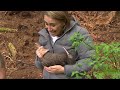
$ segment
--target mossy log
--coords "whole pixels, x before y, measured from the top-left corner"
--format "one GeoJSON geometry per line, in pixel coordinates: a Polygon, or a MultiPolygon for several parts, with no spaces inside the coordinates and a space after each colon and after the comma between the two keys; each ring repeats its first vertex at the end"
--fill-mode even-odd
{"type": "Polygon", "coordinates": [[[16,29],[6,28],[4,27],[0,27],[0,32],[16,32],[18,30],[16,29]]]}

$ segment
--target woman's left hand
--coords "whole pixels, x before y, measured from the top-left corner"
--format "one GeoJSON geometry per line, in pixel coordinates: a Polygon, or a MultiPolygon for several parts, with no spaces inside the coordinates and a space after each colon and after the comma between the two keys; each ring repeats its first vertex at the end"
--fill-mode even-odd
{"type": "Polygon", "coordinates": [[[64,73],[64,67],[60,65],[56,65],[47,67],[45,65],[44,69],[51,73],[60,74],[60,73],[64,73]]]}

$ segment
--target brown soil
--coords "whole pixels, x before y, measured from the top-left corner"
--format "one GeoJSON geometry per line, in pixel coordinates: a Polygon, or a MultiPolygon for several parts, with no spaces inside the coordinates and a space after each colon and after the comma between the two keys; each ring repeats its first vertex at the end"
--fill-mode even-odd
{"type": "MultiPolygon", "coordinates": [[[[6,28],[17,29],[17,31],[15,32],[0,32],[0,51],[2,54],[4,58],[6,66],[7,79],[37,79],[42,78],[39,76],[40,70],[37,69],[34,64],[35,56],[35,50],[36,50],[35,46],[35,42],[39,41],[38,40],[38,31],[43,28],[42,18],[41,16],[42,12],[34,11],[1,11],[0,14],[0,28],[2,27],[6,28]],[[8,43],[10,43],[10,42],[13,44],[17,52],[16,56],[14,57],[12,56],[8,47],[8,43]]],[[[88,29],[95,42],[103,42],[120,41],[120,29],[119,31],[120,25],[120,12],[112,11],[89,11],[69,11],[69,13],[75,16],[79,21],[81,26],[82,26],[88,29]]]]}
{"type": "Polygon", "coordinates": [[[110,43],[112,41],[120,41],[120,28],[119,30],[120,26],[120,12],[118,11],[80,11],[82,12],[78,11],[70,12],[72,11],[69,12],[76,17],[77,17],[77,18],[79,21],[81,26],[82,26],[88,29],[95,42],[106,42],[110,43]]]}

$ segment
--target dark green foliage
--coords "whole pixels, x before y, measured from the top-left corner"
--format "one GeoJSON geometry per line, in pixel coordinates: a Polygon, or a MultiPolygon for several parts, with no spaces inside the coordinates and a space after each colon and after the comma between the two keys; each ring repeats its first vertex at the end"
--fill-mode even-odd
{"type": "MultiPolygon", "coordinates": [[[[90,65],[94,65],[91,71],[90,72],[92,73],[85,72],[81,72],[75,71],[72,73],[72,77],[80,78],[84,76],[89,79],[93,78],[98,79],[120,79],[120,42],[113,42],[108,44],[106,43],[96,44],[94,48],[93,48],[96,52],[96,53],[93,57],[96,59],[92,62],[88,63],[90,65]]],[[[69,39],[71,40],[73,44],[73,48],[75,48],[75,50],[76,50],[78,46],[82,43],[84,43],[86,45],[91,47],[91,48],[93,47],[89,45],[84,42],[84,39],[82,35],[78,32],[77,32],[69,39]]],[[[83,65],[77,65],[80,67],[83,65]]]]}

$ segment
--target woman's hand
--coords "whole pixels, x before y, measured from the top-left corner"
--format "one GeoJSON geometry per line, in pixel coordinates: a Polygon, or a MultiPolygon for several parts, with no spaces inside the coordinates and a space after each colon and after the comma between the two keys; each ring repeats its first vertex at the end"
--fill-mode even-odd
{"type": "Polygon", "coordinates": [[[44,69],[51,73],[60,74],[60,73],[64,73],[64,67],[60,65],[56,65],[47,67],[45,65],[44,69]]]}
{"type": "Polygon", "coordinates": [[[37,44],[36,43],[36,47],[38,48],[36,51],[37,56],[40,58],[41,58],[45,55],[44,54],[48,52],[49,50],[44,48],[44,47],[37,44]]]}

